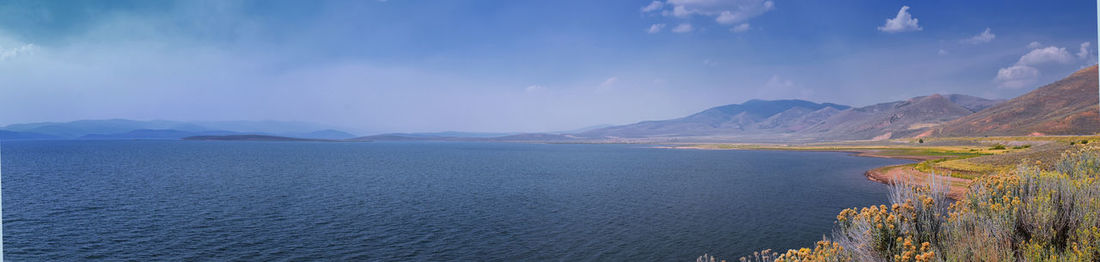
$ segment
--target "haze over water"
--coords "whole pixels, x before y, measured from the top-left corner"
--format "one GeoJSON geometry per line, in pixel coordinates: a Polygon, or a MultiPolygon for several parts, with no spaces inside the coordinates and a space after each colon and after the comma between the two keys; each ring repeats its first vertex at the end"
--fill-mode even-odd
{"type": "Polygon", "coordinates": [[[862,173],[869,168],[907,161],[849,156],[843,153],[811,152],[680,150],[649,148],[643,145],[560,145],[493,143],[306,143],[164,141],[30,141],[4,143],[4,257],[17,261],[92,259],[140,261],[206,259],[269,261],[302,259],[337,260],[391,260],[418,259],[460,261],[530,260],[690,260],[704,253],[734,258],[765,248],[780,249],[808,246],[830,232],[835,215],[844,208],[885,203],[887,187],[867,180],[862,173]]]}

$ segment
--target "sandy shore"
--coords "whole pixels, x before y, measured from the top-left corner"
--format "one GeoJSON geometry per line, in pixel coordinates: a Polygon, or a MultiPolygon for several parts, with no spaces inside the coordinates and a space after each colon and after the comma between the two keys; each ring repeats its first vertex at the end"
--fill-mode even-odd
{"type": "Polygon", "coordinates": [[[934,179],[940,185],[948,185],[947,195],[949,198],[957,200],[964,196],[968,188],[970,180],[960,178],[936,175],[916,170],[912,164],[904,164],[877,168],[864,172],[868,179],[878,182],[891,185],[897,182],[905,182],[925,185],[934,179]]]}

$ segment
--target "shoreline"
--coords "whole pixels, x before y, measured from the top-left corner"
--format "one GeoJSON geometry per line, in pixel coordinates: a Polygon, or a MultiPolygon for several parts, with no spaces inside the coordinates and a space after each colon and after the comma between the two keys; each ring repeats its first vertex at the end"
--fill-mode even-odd
{"type": "Polygon", "coordinates": [[[926,184],[930,179],[934,179],[938,183],[945,183],[948,187],[946,190],[947,197],[954,200],[959,200],[965,195],[971,180],[960,178],[938,175],[919,171],[914,168],[915,164],[902,164],[900,165],[893,165],[880,167],[869,170],[864,173],[869,180],[888,185],[893,185],[899,182],[908,183],[926,184]]]}
{"type": "Polygon", "coordinates": [[[848,153],[853,156],[908,160],[917,161],[917,163],[884,166],[873,168],[864,172],[864,176],[869,180],[887,185],[893,185],[899,182],[925,184],[932,177],[938,182],[943,182],[947,184],[947,197],[956,200],[961,199],[965,194],[971,181],[972,180],[923,172],[915,169],[915,165],[923,161],[949,158],[949,156],[905,155],[896,155],[882,154],[885,149],[787,149],[779,147],[745,148],[730,147],[726,148],[720,148],[697,145],[689,146],[657,146],[653,148],[676,149],[709,150],[765,150],[819,152],[837,152],[848,153]]]}

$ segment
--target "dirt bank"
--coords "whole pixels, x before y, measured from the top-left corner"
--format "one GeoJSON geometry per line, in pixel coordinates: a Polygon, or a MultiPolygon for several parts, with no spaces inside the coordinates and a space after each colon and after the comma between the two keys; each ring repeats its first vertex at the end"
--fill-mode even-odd
{"type": "Polygon", "coordinates": [[[964,196],[967,190],[970,180],[953,177],[943,176],[922,172],[914,168],[914,164],[904,164],[898,165],[875,168],[864,173],[870,180],[886,184],[893,184],[900,181],[907,181],[911,183],[923,184],[927,184],[931,179],[935,179],[937,183],[949,185],[947,197],[957,200],[964,196]]]}

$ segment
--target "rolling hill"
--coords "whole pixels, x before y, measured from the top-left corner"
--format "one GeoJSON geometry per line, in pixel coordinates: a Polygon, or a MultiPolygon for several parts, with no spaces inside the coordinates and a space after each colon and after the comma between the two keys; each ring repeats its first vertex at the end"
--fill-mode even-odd
{"type": "Polygon", "coordinates": [[[937,128],[935,136],[994,136],[1017,135],[1086,135],[1100,132],[1100,107],[1097,66],[1095,65],[1076,72],[1063,79],[1036,89],[1028,93],[976,113],[949,122],[937,128]]]}
{"type": "Polygon", "coordinates": [[[705,138],[709,140],[784,141],[807,141],[885,139],[917,136],[931,131],[935,126],[988,108],[1002,101],[957,94],[947,95],[935,95],[916,97],[907,100],[883,103],[857,108],[829,103],[817,103],[800,100],[751,100],[742,104],[734,104],[712,108],[686,117],[668,120],[639,122],[635,124],[603,128],[577,134],[578,137],[594,139],[645,138],[705,138]]]}
{"type": "Polygon", "coordinates": [[[111,134],[92,134],[84,135],[78,138],[84,140],[177,140],[185,137],[205,135],[223,135],[240,134],[236,132],[226,131],[185,131],[170,129],[138,129],[127,132],[111,134]]]}
{"type": "Polygon", "coordinates": [[[267,141],[290,142],[336,142],[340,140],[314,139],[298,138],[277,136],[261,135],[221,135],[219,136],[194,136],[181,138],[182,140],[197,141],[267,141]]]}
{"type": "Polygon", "coordinates": [[[140,121],[121,119],[109,119],[107,120],[81,120],[69,122],[43,122],[37,123],[15,124],[9,125],[2,128],[6,130],[20,132],[27,132],[43,134],[63,138],[78,138],[86,135],[95,134],[113,134],[126,133],[135,130],[150,129],[167,129],[183,131],[201,131],[205,129],[200,126],[188,123],[172,121],[155,120],[153,121],[140,121]]]}
{"type": "Polygon", "coordinates": [[[48,122],[13,124],[0,128],[0,139],[84,139],[103,140],[156,139],[178,139],[191,136],[245,134],[268,135],[314,139],[346,139],[356,137],[356,135],[341,131],[328,128],[324,125],[301,122],[279,121],[223,121],[189,122],[162,120],[145,121],[121,119],[109,119],[105,120],[82,120],[67,122],[48,122]]]}
{"type": "Polygon", "coordinates": [[[0,130],[0,140],[48,140],[59,139],[59,137],[49,135],[30,132],[21,132],[4,130],[0,130]]]}
{"type": "Polygon", "coordinates": [[[995,101],[976,97],[961,95],[935,95],[917,97],[902,101],[883,103],[842,111],[801,132],[804,135],[823,140],[844,140],[885,139],[917,136],[940,124],[974,113],[971,108],[978,108],[995,103],[995,101]],[[955,101],[966,101],[961,103],[955,101]]]}
{"type": "Polygon", "coordinates": [[[802,100],[751,100],[741,104],[733,104],[711,108],[682,118],[656,121],[647,121],[627,125],[607,127],[579,133],[577,136],[591,138],[633,138],[656,137],[715,136],[730,136],[775,133],[786,133],[795,132],[807,127],[817,119],[822,119],[851,107],[828,103],[820,104],[802,100]]]}

